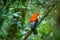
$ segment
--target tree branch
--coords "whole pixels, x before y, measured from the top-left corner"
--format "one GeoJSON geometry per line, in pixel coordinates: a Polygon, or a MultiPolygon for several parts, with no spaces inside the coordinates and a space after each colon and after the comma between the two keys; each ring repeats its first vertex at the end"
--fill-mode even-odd
{"type": "MultiPolygon", "coordinates": [[[[48,11],[41,19],[37,26],[41,23],[44,18],[48,16],[48,15],[54,7],[56,5],[53,5],[48,11]]],[[[27,33],[23,40],[26,40],[32,32],[32,30],[31,30],[28,32],[27,33]]]]}

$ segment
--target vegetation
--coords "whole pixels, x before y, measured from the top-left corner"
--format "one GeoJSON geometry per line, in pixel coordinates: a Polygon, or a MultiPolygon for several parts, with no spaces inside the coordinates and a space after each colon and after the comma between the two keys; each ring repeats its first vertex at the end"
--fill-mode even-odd
{"type": "Polygon", "coordinates": [[[0,40],[60,40],[60,0],[0,0],[0,40]],[[38,12],[40,14],[39,17],[39,21],[40,21],[37,26],[37,28],[38,34],[36,35],[33,34],[31,29],[30,26],[30,20],[31,16],[36,12],[38,12]]]}

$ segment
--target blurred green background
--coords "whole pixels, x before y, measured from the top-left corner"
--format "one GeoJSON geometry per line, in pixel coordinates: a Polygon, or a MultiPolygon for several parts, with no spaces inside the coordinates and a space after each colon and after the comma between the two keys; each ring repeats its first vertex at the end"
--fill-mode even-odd
{"type": "Polygon", "coordinates": [[[44,18],[44,21],[43,19],[41,23],[37,28],[38,34],[36,35],[32,34],[34,33],[30,34],[30,36],[26,39],[29,40],[60,40],[60,0],[0,0],[0,40],[23,40],[24,37],[30,29],[30,24],[29,20],[30,22],[30,17],[35,13],[33,12],[37,12],[41,15],[39,15],[39,20],[44,16],[53,5],[55,5],[53,9],[50,11],[49,10],[49,14],[44,18]]]}

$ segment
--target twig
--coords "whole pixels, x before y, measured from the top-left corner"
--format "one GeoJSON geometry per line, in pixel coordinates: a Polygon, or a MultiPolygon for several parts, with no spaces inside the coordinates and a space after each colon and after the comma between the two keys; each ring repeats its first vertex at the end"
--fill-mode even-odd
{"type": "Polygon", "coordinates": [[[31,30],[28,32],[27,33],[23,40],[26,40],[28,37],[32,32],[32,30],[31,30]]]}
{"type": "Polygon", "coordinates": [[[48,16],[48,15],[54,7],[56,5],[53,5],[44,16],[43,16],[38,24],[40,24],[44,18],[48,16]]]}
{"type": "MultiPolygon", "coordinates": [[[[44,18],[47,17],[50,12],[51,12],[52,8],[54,8],[55,5],[53,5],[48,11],[41,19],[37,26],[41,23],[44,18]]],[[[32,32],[32,30],[31,30],[28,32],[27,33],[23,40],[26,40],[32,32]]]]}

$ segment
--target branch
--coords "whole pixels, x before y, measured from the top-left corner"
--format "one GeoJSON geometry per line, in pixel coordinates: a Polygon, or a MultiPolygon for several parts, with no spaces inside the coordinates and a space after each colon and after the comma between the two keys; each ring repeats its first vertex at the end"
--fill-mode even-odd
{"type": "MultiPolygon", "coordinates": [[[[53,5],[48,11],[41,19],[37,26],[41,23],[44,18],[48,16],[48,15],[54,7],[56,5],[53,5]]],[[[23,40],[26,40],[32,32],[32,30],[31,30],[28,32],[27,33],[23,40]]]]}
{"type": "Polygon", "coordinates": [[[30,32],[29,30],[23,40],[26,40],[28,37],[32,32],[32,30],[30,30],[30,32]]]}
{"type": "Polygon", "coordinates": [[[50,12],[51,12],[55,5],[53,5],[44,16],[43,16],[38,24],[40,24],[45,17],[47,17],[50,12]]]}

